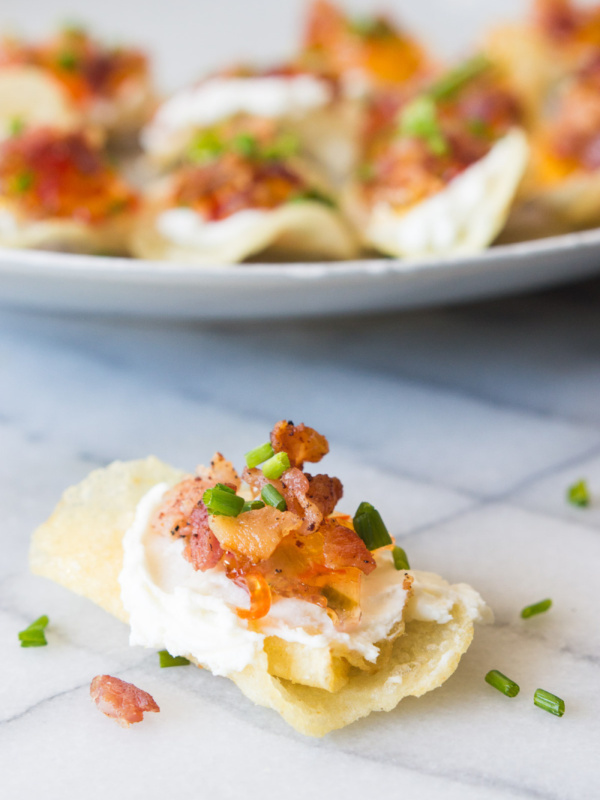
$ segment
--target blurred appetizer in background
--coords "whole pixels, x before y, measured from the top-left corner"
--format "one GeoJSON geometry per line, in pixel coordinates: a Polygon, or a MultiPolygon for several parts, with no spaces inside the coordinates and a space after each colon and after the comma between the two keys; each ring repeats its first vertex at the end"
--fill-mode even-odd
{"type": "Polygon", "coordinates": [[[341,215],[326,183],[298,155],[298,141],[293,135],[280,133],[277,126],[267,120],[234,118],[227,123],[199,132],[188,151],[188,163],[158,182],[148,193],[132,239],[133,253],[144,258],[174,260],[199,264],[237,262],[257,253],[267,252],[280,257],[343,259],[357,255],[357,243],[353,232],[341,215]]]}
{"type": "Polygon", "coordinates": [[[140,50],[123,47],[108,47],[95,40],[82,27],[65,27],[49,40],[35,44],[9,38],[0,41],[0,131],[9,132],[15,118],[28,125],[48,125],[58,129],[74,129],[84,126],[93,126],[114,138],[122,139],[134,136],[149,117],[156,103],[147,57],[140,50]]]}
{"type": "Polygon", "coordinates": [[[138,196],[120,177],[91,135],[80,132],[67,132],[46,127],[38,127],[15,134],[0,143],[0,245],[21,248],[38,248],[93,253],[126,253],[131,226],[138,209],[138,196]]]}
{"type": "Polygon", "coordinates": [[[365,244],[390,255],[414,257],[474,252],[489,245],[503,227],[527,164],[528,150],[526,136],[521,127],[521,111],[516,97],[503,83],[485,57],[477,56],[442,76],[415,95],[402,90],[374,93],[367,111],[362,163],[346,194],[346,209],[361,233],[365,244]]]}
{"type": "Polygon", "coordinates": [[[361,96],[378,87],[398,85],[428,74],[433,68],[433,63],[423,46],[411,35],[401,29],[386,15],[359,17],[350,17],[339,8],[326,0],[316,0],[309,7],[302,52],[299,60],[313,69],[322,70],[337,77],[341,81],[346,93],[352,96],[361,96]]]}
{"type": "Polygon", "coordinates": [[[272,708],[301,733],[318,737],[376,711],[393,709],[405,696],[419,696],[438,687],[453,673],[473,638],[473,623],[491,621],[492,614],[478,593],[466,584],[451,585],[437,575],[410,569],[405,552],[396,546],[377,510],[369,502],[361,502],[353,518],[335,510],[344,490],[338,477],[305,472],[305,462],[319,463],[329,450],[327,439],[313,429],[284,420],[275,425],[269,441],[246,454],[246,466],[241,476],[219,452],[194,475],[187,475],[153,458],[126,463],[118,462],[96,472],[66,492],[50,519],[34,533],[31,551],[31,569],[85,596],[130,625],[130,644],[167,650],[232,681],[255,703],[272,708]]]}

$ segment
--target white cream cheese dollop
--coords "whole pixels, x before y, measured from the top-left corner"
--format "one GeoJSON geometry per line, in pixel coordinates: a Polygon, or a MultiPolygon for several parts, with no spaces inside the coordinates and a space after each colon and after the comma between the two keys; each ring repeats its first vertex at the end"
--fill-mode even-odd
{"type": "Polygon", "coordinates": [[[168,209],[159,214],[156,220],[156,226],[159,233],[167,240],[181,247],[203,250],[209,250],[227,245],[231,241],[242,239],[252,234],[256,227],[270,212],[251,209],[239,211],[221,220],[215,221],[209,221],[191,208],[178,207],[168,209]]]}
{"type": "Polygon", "coordinates": [[[142,131],[141,141],[145,150],[152,154],[159,154],[170,146],[171,137],[182,131],[211,126],[237,114],[245,113],[250,115],[271,118],[297,117],[326,106],[333,100],[333,90],[327,82],[311,75],[294,75],[290,76],[239,77],[235,78],[219,77],[212,78],[176,93],[159,108],[150,124],[142,131]]]}
{"type": "Polygon", "coordinates": [[[248,594],[228,579],[218,566],[205,572],[196,571],[182,556],[183,541],[153,533],[149,527],[149,518],[168,488],[166,484],[159,484],[151,489],[138,504],[134,520],[124,538],[124,559],[120,579],[122,600],[131,622],[130,644],[160,649],[165,648],[173,655],[191,656],[215,674],[226,676],[244,669],[262,650],[265,637],[271,636],[317,648],[333,646],[352,650],[375,662],[379,651],[376,643],[384,639],[406,611],[405,619],[419,619],[443,623],[449,620],[452,606],[460,599],[471,609],[473,619],[489,620],[490,612],[475,590],[463,584],[451,586],[436,575],[410,571],[414,578],[413,595],[407,604],[407,592],[403,589],[404,572],[395,570],[391,554],[385,550],[377,556],[378,568],[362,581],[362,618],[356,628],[348,632],[338,631],[324,610],[313,604],[297,599],[281,599],[273,603],[269,614],[251,625],[237,616],[234,609],[248,606],[248,594]]]}

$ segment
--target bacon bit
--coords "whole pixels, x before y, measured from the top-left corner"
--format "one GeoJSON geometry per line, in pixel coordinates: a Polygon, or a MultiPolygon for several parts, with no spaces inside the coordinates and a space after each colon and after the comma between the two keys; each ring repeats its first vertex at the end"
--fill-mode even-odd
{"type": "Polygon", "coordinates": [[[249,572],[244,575],[244,582],[250,596],[250,609],[237,608],[236,613],[241,619],[255,620],[263,617],[267,615],[271,606],[271,591],[265,577],[259,572],[249,572]]]}
{"type": "Polygon", "coordinates": [[[302,424],[296,426],[290,421],[282,420],[275,425],[270,437],[272,446],[275,452],[286,452],[289,457],[292,467],[297,467],[301,470],[305,461],[315,463],[321,460],[329,451],[329,445],[327,439],[315,430],[302,424]]]}
{"type": "Polygon", "coordinates": [[[161,710],[150,694],[129,683],[117,678],[106,675],[99,675],[92,680],[90,688],[90,695],[100,711],[109,717],[116,719],[121,726],[128,727],[134,723],[141,722],[145,712],[157,712],[161,710]]]}
{"type": "Polygon", "coordinates": [[[222,483],[234,488],[236,493],[241,484],[240,477],[230,461],[226,459],[221,453],[216,452],[211,460],[209,468],[202,466],[198,467],[197,472],[202,479],[207,482],[207,488],[218,483],[222,483]]]}
{"type": "Polygon", "coordinates": [[[185,479],[181,482],[166,492],[160,505],[151,518],[150,525],[158,534],[168,534],[180,537],[184,537],[190,533],[187,529],[187,522],[194,508],[201,504],[203,495],[206,489],[213,487],[214,483],[199,477],[185,479]]]}
{"type": "Polygon", "coordinates": [[[581,12],[575,8],[570,0],[535,0],[533,12],[534,24],[552,39],[559,42],[567,40],[575,34],[581,22],[581,12]]]}
{"type": "Polygon", "coordinates": [[[188,522],[185,528],[188,539],[184,552],[184,556],[192,565],[195,570],[205,571],[215,566],[220,560],[224,552],[217,538],[210,529],[208,521],[208,513],[205,505],[202,503],[193,509],[189,517],[188,522]]]}
{"type": "Polygon", "coordinates": [[[89,224],[100,223],[119,214],[134,211],[138,203],[135,193],[122,181],[101,152],[83,133],[65,133],[46,128],[38,128],[5,140],[0,147],[0,191],[11,203],[15,203],[28,219],[54,217],[71,219],[89,224]]]}
{"type": "Polygon", "coordinates": [[[341,569],[351,567],[357,568],[367,575],[373,571],[377,565],[371,553],[357,534],[345,526],[336,524],[335,520],[325,520],[320,529],[324,537],[323,553],[325,566],[331,569],[341,569]]]}
{"type": "Polygon", "coordinates": [[[318,474],[314,476],[307,476],[309,483],[309,489],[307,493],[307,498],[315,504],[319,509],[323,517],[329,516],[334,510],[337,503],[343,496],[343,488],[340,480],[336,477],[331,477],[325,474],[318,474]]]}
{"type": "Polygon", "coordinates": [[[302,519],[289,511],[282,512],[270,506],[266,506],[260,509],[243,513],[236,517],[214,516],[210,519],[210,527],[223,549],[245,556],[255,563],[269,558],[277,546],[284,537],[300,529],[302,525],[302,519]]]}

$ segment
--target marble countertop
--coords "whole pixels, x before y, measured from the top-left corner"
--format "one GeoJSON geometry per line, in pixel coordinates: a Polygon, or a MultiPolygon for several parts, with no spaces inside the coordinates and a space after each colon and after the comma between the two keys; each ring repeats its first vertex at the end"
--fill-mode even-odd
{"type": "Polygon", "coordinates": [[[3,799],[84,797],[88,800],[112,798],[205,798],[405,797],[492,800],[503,798],[600,798],[600,632],[597,598],[600,552],[600,291],[599,281],[549,293],[458,308],[375,318],[232,326],[46,317],[0,312],[0,501],[3,555],[0,561],[0,793],[3,799]],[[477,630],[474,644],[446,685],[420,699],[407,699],[394,712],[374,715],[321,740],[303,739],[271,711],[253,706],[230,682],[195,669],[159,670],[155,653],[128,646],[126,628],[87,601],[27,572],[29,534],[50,512],[63,490],[98,466],[151,453],[189,470],[218,448],[237,461],[282,417],[305,421],[330,437],[328,471],[343,478],[349,512],[366,496],[380,509],[414,565],[476,586],[494,608],[497,623],[477,630]],[[90,678],[99,673],[115,674],[151,691],[162,711],[126,732],[94,710],[88,696],[90,678]],[[16,632],[44,612],[51,617],[47,648],[20,649],[16,632]],[[539,686],[564,697],[567,712],[561,720],[534,707],[531,696],[539,686]],[[492,690],[482,678],[493,667],[517,679],[522,694],[511,700],[492,690]],[[565,488],[583,476],[596,498],[587,511],[568,506],[565,488]],[[521,607],[546,597],[554,599],[552,611],[525,622],[518,617],[521,607]]]}

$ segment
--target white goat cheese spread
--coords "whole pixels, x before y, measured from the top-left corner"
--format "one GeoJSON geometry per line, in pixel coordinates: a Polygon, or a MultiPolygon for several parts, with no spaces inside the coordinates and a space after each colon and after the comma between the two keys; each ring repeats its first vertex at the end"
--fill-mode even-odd
{"type": "Polygon", "coordinates": [[[184,541],[153,532],[148,524],[151,516],[169,487],[163,483],[152,488],[138,504],[134,520],[124,538],[124,560],[120,578],[122,601],[131,621],[130,644],[160,649],[165,648],[172,654],[192,657],[215,674],[226,676],[243,670],[262,650],[265,636],[273,636],[317,648],[334,645],[360,653],[369,661],[376,661],[379,651],[376,643],[384,639],[399,620],[422,620],[443,623],[449,620],[452,607],[459,600],[465,604],[474,620],[489,621],[491,613],[477,592],[465,584],[451,586],[438,576],[426,572],[410,571],[414,579],[412,596],[408,599],[403,583],[405,572],[395,570],[390,551],[377,553],[378,568],[363,579],[361,591],[362,618],[353,630],[346,632],[337,630],[325,610],[306,601],[286,598],[276,600],[266,616],[249,624],[235,613],[235,608],[248,608],[249,600],[247,592],[229,580],[219,566],[204,572],[197,571],[183,558],[184,541]]]}

